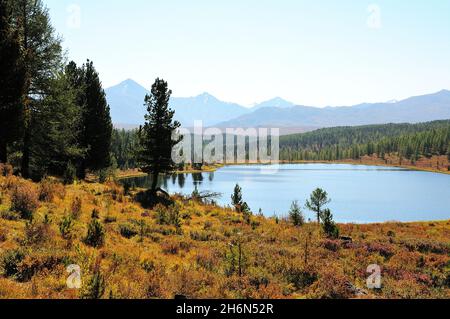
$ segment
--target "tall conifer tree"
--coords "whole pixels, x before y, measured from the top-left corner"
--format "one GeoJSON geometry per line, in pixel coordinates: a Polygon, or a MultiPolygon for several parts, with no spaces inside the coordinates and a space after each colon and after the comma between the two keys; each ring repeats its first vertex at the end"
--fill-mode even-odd
{"type": "Polygon", "coordinates": [[[23,118],[23,111],[22,98],[24,93],[25,81],[25,76],[23,66],[21,62],[21,53],[18,34],[12,27],[13,22],[11,16],[10,7],[6,1],[0,0],[0,162],[6,163],[8,159],[8,144],[15,142],[20,138],[23,118]]]}
{"type": "Polygon", "coordinates": [[[110,109],[107,103],[106,96],[97,72],[94,67],[93,62],[88,60],[84,68],[84,89],[85,107],[83,114],[84,145],[88,150],[85,162],[83,166],[86,169],[93,171],[101,170],[111,165],[111,143],[113,126],[110,114],[110,109]]]}
{"type": "Polygon", "coordinates": [[[172,92],[168,87],[168,83],[161,79],[157,78],[151,89],[151,94],[145,97],[145,103],[148,112],[145,116],[145,125],[139,129],[140,150],[138,158],[143,172],[152,175],[153,179],[151,189],[152,195],[156,194],[158,179],[160,174],[172,172],[175,168],[175,164],[172,159],[172,148],[179,143],[182,139],[172,140],[172,134],[182,125],[177,121],[173,120],[175,112],[169,108],[169,102],[172,92]]]}
{"type": "Polygon", "coordinates": [[[30,167],[32,136],[32,124],[34,115],[38,112],[39,102],[46,94],[54,78],[55,74],[61,65],[62,58],[61,39],[57,36],[50,22],[49,14],[47,9],[43,4],[41,0],[5,0],[12,7],[12,19],[19,36],[22,55],[23,64],[25,72],[25,93],[22,100],[24,107],[24,134],[22,152],[23,152],[21,165],[22,175],[27,178],[30,173],[30,167]]]}

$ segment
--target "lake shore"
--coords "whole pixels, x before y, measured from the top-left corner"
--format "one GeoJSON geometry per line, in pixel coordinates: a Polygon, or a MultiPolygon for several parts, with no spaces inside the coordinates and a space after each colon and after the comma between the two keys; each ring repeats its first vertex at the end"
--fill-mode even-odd
{"type": "Polygon", "coordinates": [[[85,292],[66,288],[65,259],[81,266],[88,281],[96,275],[104,279],[105,291],[100,297],[129,298],[169,298],[181,293],[192,298],[263,298],[370,298],[448,298],[450,292],[447,284],[450,277],[448,270],[449,252],[450,221],[405,223],[393,222],[367,224],[339,223],[341,237],[336,239],[327,238],[316,223],[308,223],[296,228],[288,219],[252,216],[250,222],[234,210],[177,196],[171,198],[177,204],[173,208],[160,206],[153,209],[146,208],[136,201],[135,193],[126,194],[123,188],[111,182],[106,184],[82,182],[65,186],[58,184],[41,188],[46,183],[33,183],[14,176],[0,177],[0,188],[3,194],[0,206],[0,263],[17,265],[11,271],[0,275],[0,298],[43,298],[78,299],[85,292]],[[38,190],[46,189],[46,201],[38,201],[32,224],[20,219],[12,207],[13,193],[22,188],[38,197],[38,190]],[[374,263],[383,268],[383,288],[376,291],[366,289],[367,267],[374,263]],[[103,239],[101,246],[94,247],[86,239],[94,219],[101,226],[103,239]],[[240,243],[246,262],[241,264],[242,274],[236,273],[232,256],[238,249],[229,243],[240,243]],[[175,213],[176,220],[165,219],[175,213]],[[308,278],[307,285],[302,278],[308,278]]]}
{"type": "MultiPolygon", "coordinates": [[[[400,164],[398,158],[391,157],[386,164],[385,160],[374,157],[365,156],[359,160],[351,160],[351,159],[335,161],[279,161],[281,165],[290,164],[343,164],[359,166],[360,165],[397,168],[443,174],[450,175],[450,171],[448,168],[448,159],[446,162],[446,157],[433,157],[430,159],[421,159],[423,165],[414,165],[409,161],[405,160],[406,164],[400,164]],[[442,165],[435,165],[441,161],[442,165]]],[[[221,168],[228,166],[254,165],[258,164],[263,165],[269,165],[255,162],[240,162],[242,163],[216,164],[206,165],[200,170],[187,167],[185,169],[174,172],[177,174],[205,173],[214,172],[221,168]]],[[[117,179],[123,179],[146,176],[147,174],[137,169],[123,171],[119,170],[117,174],[117,179]]]]}

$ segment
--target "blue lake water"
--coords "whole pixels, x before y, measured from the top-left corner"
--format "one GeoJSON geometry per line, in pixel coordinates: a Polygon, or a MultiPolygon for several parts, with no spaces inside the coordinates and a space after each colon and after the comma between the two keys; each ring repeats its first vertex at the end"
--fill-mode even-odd
{"type": "MultiPolygon", "coordinates": [[[[225,167],[213,173],[175,175],[161,180],[162,187],[172,193],[191,194],[197,185],[199,191],[211,191],[223,194],[217,201],[222,206],[230,205],[230,198],[236,182],[242,187],[244,199],[256,214],[260,208],[266,216],[286,216],[293,200],[298,200],[302,207],[313,190],[319,187],[327,191],[332,201],[329,206],[338,222],[348,222],[363,223],[393,221],[429,221],[450,219],[450,175],[383,167],[336,164],[289,164],[276,166],[253,165],[231,166],[225,167]]],[[[122,181],[141,187],[150,187],[150,177],[139,177],[122,181]]],[[[305,210],[306,217],[314,220],[314,214],[305,210]]]]}

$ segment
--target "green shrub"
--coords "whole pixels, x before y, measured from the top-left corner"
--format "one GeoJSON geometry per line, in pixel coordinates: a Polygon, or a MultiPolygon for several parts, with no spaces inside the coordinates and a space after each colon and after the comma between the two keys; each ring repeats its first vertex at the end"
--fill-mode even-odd
{"type": "Polygon", "coordinates": [[[155,207],[157,223],[160,225],[165,225],[174,226],[178,229],[181,228],[181,219],[180,208],[178,204],[175,204],[168,207],[166,207],[162,205],[158,205],[155,207]]]}
{"type": "Polygon", "coordinates": [[[339,238],[339,229],[335,222],[333,220],[333,216],[330,210],[326,209],[322,212],[321,216],[322,224],[322,228],[324,232],[328,238],[335,239],[339,238]]]}
{"type": "Polygon", "coordinates": [[[91,214],[91,218],[94,219],[100,219],[100,213],[98,209],[94,208],[91,214]]]}
{"type": "Polygon", "coordinates": [[[63,177],[64,184],[69,185],[74,183],[76,179],[77,175],[77,170],[75,166],[71,163],[68,163],[68,164],[65,170],[63,177]]]}
{"type": "Polygon", "coordinates": [[[101,270],[96,270],[86,283],[85,287],[81,292],[81,299],[101,299],[103,296],[105,292],[106,287],[105,280],[103,276],[100,271],[101,270]]]}
{"type": "Polygon", "coordinates": [[[14,249],[6,252],[0,259],[0,267],[4,275],[20,282],[29,282],[35,274],[41,271],[50,271],[54,269],[63,262],[64,257],[54,253],[50,254],[46,253],[35,253],[31,255],[21,249],[14,249]]]}
{"type": "Polygon", "coordinates": [[[121,235],[122,236],[128,239],[130,239],[138,235],[139,233],[139,232],[136,227],[136,226],[129,223],[125,223],[127,224],[123,224],[119,225],[119,231],[121,235]]]}
{"type": "Polygon", "coordinates": [[[9,250],[5,252],[2,256],[0,260],[0,269],[1,269],[4,276],[16,278],[19,273],[19,269],[20,265],[24,259],[25,259],[26,255],[24,251],[20,249],[15,249],[13,250],[9,250]]]}
{"type": "Polygon", "coordinates": [[[67,240],[73,239],[72,238],[73,222],[73,218],[70,216],[65,216],[60,223],[59,226],[60,233],[63,238],[67,240]]]}
{"type": "Polygon", "coordinates": [[[297,227],[305,224],[305,218],[303,213],[298,203],[298,201],[294,201],[291,206],[289,213],[289,218],[293,225],[297,227]]]}
{"type": "Polygon", "coordinates": [[[96,219],[92,219],[92,220],[88,226],[88,231],[84,241],[86,245],[88,245],[95,248],[98,248],[103,246],[105,241],[105,232],[104,228],[100,222],[96,219]]]}
{"type": "Polygon", "coordinates": [[[284,276],[288,282],[294,285],[298,289],[303,289],[310,286],[318,280],[318,275],[316,272],[306,268],[302,268],[297,266],[292,265],[284,270],[284,276]]]}
{"type": "Polygon", "coordinates": [[[104,183],[108,180],[109,174],[109,173],[108,169],[102,169],[98,171],[98,175],[99,183],[104,183]]]}

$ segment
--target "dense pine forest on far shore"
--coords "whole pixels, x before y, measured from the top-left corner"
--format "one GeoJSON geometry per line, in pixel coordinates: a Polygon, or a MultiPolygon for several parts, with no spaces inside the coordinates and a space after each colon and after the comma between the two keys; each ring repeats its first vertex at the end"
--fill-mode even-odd
{"type": "MultiPolygon", "coordinates": [[[[433,157],[447,156],[450,161],[450,120],[443,120],[416,124],[393,124],[347,127],[326,128],[306,133],[283,136],[280,139],[280,160],[289,162],[304,161],[327,161],[360,160],[365,156],[374,157],[387,164],[391,164],[390,159],[395,156],[399,165],[404,161],[412,165],[421,159],[429,159],[433,157]]],[[[124,169],[136,168],[137,164],[133,156],[134,150],[138,144],[137,130],[114,129],[112,143],[112,152],[119,168],[124,169]]]]}
{"type": "Polygon", "coordinates": [[[376,154],[381,159],[390,154],[395,154],[401,158],[416,161],[423,157],[448,155],[450,159],[450,120],[443,120],[416,124],[393,124],[350,127],[339,127],[322,129],[312,132],[281,137],[280,145],[281,147],[280,156],[282,160],[293,161],[307,161],[311,160],[328,161],[351,159],[359,159],[363,156],[371,156],[376,154]]]}

